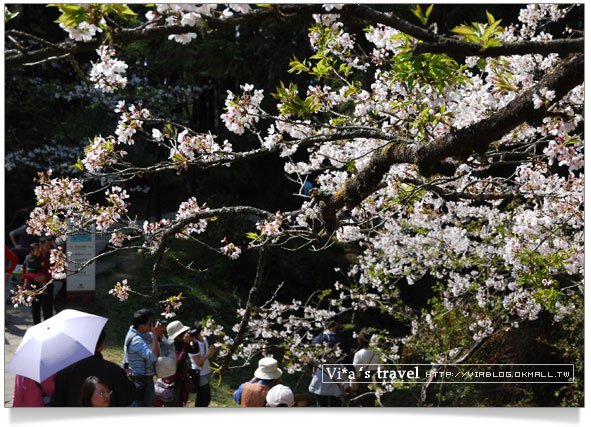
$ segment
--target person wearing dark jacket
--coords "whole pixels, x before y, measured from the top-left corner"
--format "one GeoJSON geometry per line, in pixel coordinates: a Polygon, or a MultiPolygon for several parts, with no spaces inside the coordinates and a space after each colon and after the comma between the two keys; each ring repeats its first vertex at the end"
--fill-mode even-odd
{"type": "Polygon", "coordinates": [[[55,380],[55,389],[52,397],[51,406],[60,407],[76,407],[80,405],[80,395],[82,386],[86,378],[92,376],[98,377],[102,379],[112,392],[110,402],[110,407],[123,407],[130,406],[133,398],[134,385],[127,378],[125,371],[119,366],[112,362],[104,360],[101,353],[104,347],[105,333],[103,329],[99,337],[94,355],[79,361],[57,373],[55,380]]]}

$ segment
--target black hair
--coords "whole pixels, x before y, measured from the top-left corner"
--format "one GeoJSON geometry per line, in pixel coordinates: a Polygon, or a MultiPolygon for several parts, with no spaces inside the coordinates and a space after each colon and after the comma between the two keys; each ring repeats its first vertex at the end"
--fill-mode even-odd
{"type": "Polygon", "coordinates": [[[104,342],[105,338],[106,334],[105,335],[105,330],[103,329],[100,334],[95,347],[97,350],[104,342]]]}
{"type": "Polygon", "coordinates": [[[81,388],[80,397],[80,406],[85,407],[92,407],[91,399],[96,389],[96,385],[100,384],[104,386],[110,390],[110,388],[105,381],[95,376],[88,376],[84,381],[81,388]]]}
{"type": "Polygon", "coordinates": [[[375,329],[371,328],[363,328],[359,333],[358,337],[358,341],[359,345],[363,348],[367,348],[370,344],[371,336],[375,333],[375,329]]]}
{"type": "Polygon", "coordinates": [[[133,328],[136,329],[139,325],[144,324],[149,321],[149,320],[152,316],[153,319],[153,312],[147,309],[140,309],[133,313],[133,328]]]}
{"type": "Polygon", "coordinates": [[[201,331],[203,327],[202,321],[196,320],[193,325],[193,326],[195,333],[195,334],[199,334],[201,331]]]}
{"type": "Polygon", "coordinates": [[[325,328],[327,329],[331,329],[336,325],[338,325],[338,322],[336,320],[332,319],[331,320],[327,320],[325,323],[325,328]]]}
{"type": "Polygon", "coordinates": [[[34,242],[29,245],[29,251],[32,251],[36,250],[39,245],[37,242],[34,242]]]}

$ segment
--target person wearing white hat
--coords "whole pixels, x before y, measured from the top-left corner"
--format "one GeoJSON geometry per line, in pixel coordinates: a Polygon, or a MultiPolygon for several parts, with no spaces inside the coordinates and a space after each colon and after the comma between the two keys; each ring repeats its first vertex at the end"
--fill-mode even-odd
{"type": "MultiPolygon", "coordinates": [[[[191,329],[184,325],[179,321],[174,321],[167,324],[166,331],[169,342],[172,341],[173,353],[176,360],[176,369],[166,375],[164,373],[168,360],[162,360],[163,375],[162,381],[167,384],[174,382],[175,392],[174,397],[171,401],[163,402],[163,406],[170,407],[182,407],[187,401],[189,396],[188,387],[188,369],[187,365],[188,353],[188,344],[192,341],[192,337],[187,332],[191,329]]],[[[163,348],[165,347],[163,342],[163,348]]]]}
{"type": "Polygon", "coordinates": [[[267,394],[266,399],[268,407],[291,407],[295,405],[295,400],[294,395],[290,387],[288,387],[282,384],[278,384],[270,389],[267,394]]]}
{"type": "Polygon", "coordinates": [[[266,397],[269,390],[274,386],[282,382],[282,370],[278,368],[278,364],[277,360],[271,357],[265,357],[260,360],[253,379],[240,385],[238,389],[235,391],[233,396],[236,403],[243,407],[264,407],[266,404],[266,397]]]}

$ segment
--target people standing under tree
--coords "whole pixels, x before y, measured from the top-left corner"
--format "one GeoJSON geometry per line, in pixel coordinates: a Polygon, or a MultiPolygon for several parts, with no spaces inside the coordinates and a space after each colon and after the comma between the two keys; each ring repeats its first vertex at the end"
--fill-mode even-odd
{"type": "Polygon", "coordinates": [[[282,382],[282,371],[278,367],[277,360],[271,357],[265,357],[260,360],[257,369],[254,374],[254,378],[247,382],[241,384],[233,395],[235,402],[242,407],[262,407],[266,406],[266,397],[269,390],[274,386],[282,382]]]}
{"type": "MultiPolygon", "coordinates": [[[[343,392],[339,384],[330,381],[330,378],[325,369],[323,374],[323,367],[322,364],[313,367],[313,376],[309,386],[309,391],[315,395],[317,407],[337,407],[342,406],[342,402],[343,392]]],[[[335,363],[344,361],[349,352],[349,347],[344,339],[336,333],[340,324],[334,320],[330,320],[325,323],[325,329],[321,334],[313,338],[312,344],[318,344],[327,343],[329,348],[339,347],[343,355],[336,360],[332,360],[328,363],[335,363]]]]}
{"type": "Polygon", "coordinates": [[[358,406],[369,407],[375,406],[375,395],[370,392],[369,383],[375,382],[375,374],[377,370],[377,365],[382,363],[382,356],[379,351],[369,348],[372,335],[376,332],[370,328],[363,328],[356,339],[360,348],[354,355],[353,362],[353,366],[356,378],[352,380],[351,390],[357,398],[353,398],[353,403],[358,406]]]}
{"type": "Polygon", "coordinates": [[[195,340],[191,345],[193,352],[188,355],[191,361],[191,376],[196,393],[195,403],[195,407],[207,407],[211,400],[211,392],[209,383],[212,371],[210,367],[210,363],[209,359],[215,354],[218,348],[215,344],[210,347],[208,341],[202,334],[202,323],[196,320],[194,324],[194,329],[189,332],[195,340]]]}
{"type": "Polygon", "coordinates": [[[52,406],[57,407],[72,407],[79,406],[79,401],[80,391],[86,378],[93,376],[101,378],[106,384],[112,392],[110,399],[110,406],[117,407],[125,407],[131,405],[134,388],[133,383],[129,381],[125,372],[119,365],[103,359],[102,352],[104,348],[105,332],[103,328],[96,345],[95,354],[79,361],[63,369],[57,373],[55,380],[55,390],[52,397],[52,406]]]}
{"type": "Polygon", "coordinates": [[[25,283],[39,287],[46,284],[45,276],[43,272],[43,268],[41,256],[41,244],[36,242],[37,243],[30,243],[29,252],[25,257],[23,264],[23,271],[25,283]]]}
{"type": "Polygon", "coordinates": [[[106,382],[99,378],[94,376],[90,376],[85,379],[82,385],[79,398],[80,402],[79,406],[84,407],[109,407],[111,395],[112,392],[106,382]]]}
{"type": "Polygon", "coordinates": [[[51,278],[49,273],[50,263],[50,259],[49,250],[51,246],[51,240],[47,238],[43,238],[39,243],[31,243],[29,254],[26,255],[23,265],[23,274],[24,282],[27,286],[38,290],[45,287],[42,293],[37,294],[31,305],[32,309],[33,323],[37,324],[41,322],[41,310],[43,313],[43,320],[46,320],[53,316],[53,283],[46,285],[51,278]]]}
{"type": "Polygon", "coordinates": [[[164,329],[159,321],[153,324],[153,313],[147,309],[141,309],[133,313],[133,323],[130,327],[126,336],[124,344],[124,369],[128,370],[131,380],[137,384],[136,389],[136,395],[131,406],[151,407],[154,399],[154,385],[153,378],[155,371],[155,364],[158,359],[159,351],[159,341],[162,336],[164,329]]]}

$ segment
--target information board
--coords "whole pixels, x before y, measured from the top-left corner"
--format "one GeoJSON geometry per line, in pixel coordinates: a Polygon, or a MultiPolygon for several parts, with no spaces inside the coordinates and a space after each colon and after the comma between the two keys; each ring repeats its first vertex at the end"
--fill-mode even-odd
{"type": "MultiPolygon", "coordinates": [[[[67,251],[71,253],[68,268],[74,270],[78,269],[96,255],[95,236],[91,233],[80,233],[74,235],[68,236],[67,243],[67,251]]],[[[77,297],[88,297],[93,299],[96,289],[95,263],[92,263],[79,272],[68,277],[66,290],[68,294],[68,299],[72,299],[77,297]]]]}

